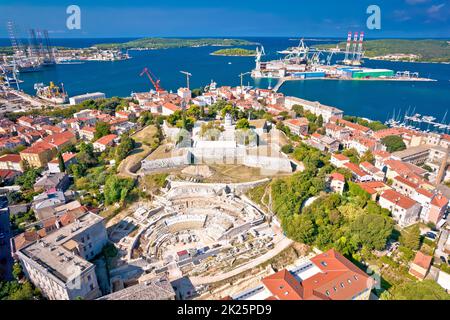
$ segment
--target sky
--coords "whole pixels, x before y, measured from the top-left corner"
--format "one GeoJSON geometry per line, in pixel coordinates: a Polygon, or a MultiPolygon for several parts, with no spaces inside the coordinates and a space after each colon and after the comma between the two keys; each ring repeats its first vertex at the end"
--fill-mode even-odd
{"type": "Polygon", "coordinates": [[[28,28],[47,29],[52,38],[68,38],[135,37],[154,36],[171,37],[210,36],[225,37],[250,36],[327,37],[346,37],[347,31],[364,31],[367,38],[393,37],[412,38],[450,38],[450,0],[283,0],[136,0],[128,1],[120,0],[52,0],[29,1],[0,0],[0,38],[6,38],[8,34],[6,27],[6,21],[14,21],[19,34],[25,36],[28,28]],[[69,30],[66,26],[66,21],[69,16],[66,12],[68,5],[78,5],[81,10],[81,30],[69,30]],[[366,23],[369,16],[366,12],[369,5],[378,5],[381,11],[381,27],[378,31],[368,29],[366,23]]]}

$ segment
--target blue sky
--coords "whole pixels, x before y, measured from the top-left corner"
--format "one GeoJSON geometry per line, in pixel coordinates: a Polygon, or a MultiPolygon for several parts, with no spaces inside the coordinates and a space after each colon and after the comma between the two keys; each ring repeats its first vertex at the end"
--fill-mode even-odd
{"type": "Polygon", "coordinates": [[[207,0],[131,0],[84,0],[60,1],[52,0],[28,1],[0,0],[0,37],[7,37],[6,21],[12,20],[24,34],[30,27],[48,29],[52,38],[79,37],[130,37],[153,36],[266,36],[345,37],[348,31],[365,31],[368,37],[450,37],[450,0],[324,0],[320,1],[308,0],[229,0],[225,1],[207,0]],[[81,30],[67,30],[66,25],[66,7],[76,3],[81,9],[81,30]],[[372,4],[380,5],[381,11],[381,30],[368,30],[366,26],[367,15],[366,8],[372,4]]]}

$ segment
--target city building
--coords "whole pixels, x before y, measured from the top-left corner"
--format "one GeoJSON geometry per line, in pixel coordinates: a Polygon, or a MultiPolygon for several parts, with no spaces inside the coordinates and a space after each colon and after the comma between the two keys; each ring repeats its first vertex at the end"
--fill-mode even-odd
{"type": "Polygon", "coordinates": [[[394,190],[385,190],[380,196],[379,201],[379,205],[383,208],[387,209],[391,212],[394,219],[401,227],[405,227],[415,223],[418,220],[421,208],[420,204],[410,198],[403,195],[394,190]]]}
{"type": "Polygon", "coordinates": [[[55,173],[48,173],[46,174],[42,177],[37,180],[34,185],[34,190],[37,191],[43,191],[41,190],[47,191],[51,190],[64,191],[68,188],[70,184],[70,180],[67,174],[59,172],[55,173]]]}
{"type": "Polygon", "coordinates": [[[419,146],[413,147],[405,149],[406,150],[399,151],[392,153],[391,158],[395,160],[398,160],[404,162],[410,163],[416,165],[420,165],[424,164],[427,160],[429,156],[430,152],[430,146],[425,145],[421,145],[419,146]]]}
{"type": "Polygon", "coordinates": [[[284,124],[289,128],[291,133],[300,136],[304,136],[308,135],[308,127],[309,121],[305,118],[298,118],[294,119],[289,119],[284,121],[284,124]]]}
{"type": "Polygon", "coordinates": [[[332,154],[330,160],[331,164],[339,168],[345,167],[345,164],[349,162],[350,162],[349,158],[346,156],[342,154],[332,154]]]}
{"type": "Polygon", "coordinates": [[[72,300],[77,298],[94,299],[101,295],[95,272],[95,265],[88,261],[100,253],[108,240],[103,218],[95,214],[89,212],[77,217],[74,222],[59,228],[50,234],[31,243],[15,252],[23,268],[25,274],[35,286],[39,288],[44,296],[51,300],[72,300]]]}
{"type": "Polygon", "coordinates": [[[429,271],[431,264],[432,260],[432,256],[429,256],[422,253],[422,252],[418,251],[413,261],[410,265],[409,273],[411,274],[420,280],[424,280],[429,271]]]}
{"type": "Polygon", "coordinates": [[[141,283],[131,286],[110,294],[101,297],[97,300],[175,300],[175,292],[169,280],[166,276],[160,276],[152,279],[147,280],[141,283]]]}
{"type": "MultiPolygon", "coordinates": [[[[66,168],[67,168],[71,165],[76,163],[77,161],[76,154],[74,153],[68,152],[63,154],[62,155],[63,160],[65,167],[66,168]]],[[[61,172],[59,164],[59,159],[55,158],[47,164],[49,172],[52,173],[59,173],[61,172]]]]}
{"type": "Polygon", "coordinates": [[[335,250],[331,249],[312,258],[300,265],[289,270],[285,269],[263,278],[260,285],[245,291],[223,298],[229,300],[368,300],[375,281],[335,250]]]}
{"type": "Polygon", "coordinates": [[[1,156],[0,157],[0,170],[10,170],[23,172],[23,169],[21,164],[22,160],[19,154],[6,154],[1,156]]]}
{"type": "Polygon", "coordinates": [[[98,140],[93,143],[94,151],[98,152],[102,152],[106,150],[109,147],[113,146],[115,143],[118,136],[114,134],[111,134],[107,135],[98,139],[98,140]]]}
{"type": "Polygon", "coordinates": [[[345,176],[337,172],[335,172],[330,175],[330,189],[334,192],[341,194],[343,193],[345,186],[345,176]]]}
{"type": "Polygon", "coordinates": [[[92,100],[105,99],[106,97],[104,93],[98,92],[94,92],[96,93],[89,93],[81,95],[70,97],[69,100],[70,105],[74,105],[82,103],[84,101],[88,100],[92,100]]]}
{"type": "Polygon", "coordinates": [[[330,121],[331,117],[342,118],[343,116],[343,111],[334,107],[323,105],[318,102],[314,102],[295,97],[287,96],[289,97],[285,97],[284,106],[287,110],[292,110],[294,105],[298,105],[302,106],[304,111],[309,111],[317,116],[321,115],[325,123],[330,121]]]}

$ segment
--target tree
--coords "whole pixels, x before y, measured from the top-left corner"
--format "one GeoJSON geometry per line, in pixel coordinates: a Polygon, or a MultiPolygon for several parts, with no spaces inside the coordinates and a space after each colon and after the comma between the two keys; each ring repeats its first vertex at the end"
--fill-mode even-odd
{"type": "Polygon", "coordinates": [[[107,177],[105,184],[104,191],[105,203],[108,205],[113,204],[119,201],[125,201],[126,196],[127,196],[129,191],[134,187],[134,181],[128,178],[122,179],[115,175],[111,175],[107,177]]]}
{"type": "Polygon", "coordinates": [[[423,280],[425,281],[417,282],[413,281],[401,282],[393,286],[387,291],[383,292],[380,298],[383,300],[450,300],[450,295],[438,284],[432,280],[423,280]]]}
{"type": "Polygon", "coordinates": [[[316,124],[319,128],[323,126],[323,120],[324,122],[323,117],[322,115],[319,115],[316,120],[316,124]]]}
{"type": "Polygon", "coordinates": [[[360,162],[368,162],[372,164],[376,163],[375,162],[375,158],[371,151],[369,150],[367,150],[360,159],[360,162]]]}
{"type": "Polygon", "coordinates": [[[313,243],[315,230],[313,222],[304,215],[300,215],[296,214],[292,218],[287,220],[284,224],[283,230],[284,229],[288,237],[298,242],[309,244],[313,243]]]}
{"type": "Polygon", "coordinates": [[[243,118],[243,119],[238,120],[236,124],[236,129],[249,129],[250,127],[249,121],[247,119],[243,118]]]}
{"type": "Polygon", "coordinates": [[[299,105],[294,105],[293,104],[292,109],[295,113],[297,118],[298,117],[302,117],[304,114],[304,110],[303,106],[299,105]]]}
{"type": "Polygon", "coordinates": [[[195,118],[195,119],[199,119],[201,116],[202,112],[199,106],[195,105],[191,105],[187,111],[186,112],[187,116],[195,118]]]}
{"type": "Polygon", "coordinates": [[[116,161],[119,162],[126,158],[131,151],[135,148],[135,141],[128,135],[126,134],[122,136],[120,144],[117,146],[116,151],[116,161]]]}
{"type": "Polygon", "coordinates": [[[16,183],[21,186],[24,190],[29,190],[33,188],[35,182],[39,175],[40,171],[41,170],[31,167],[27,168],[22,175],[16,178],[15,183],[16,183]]]}
{"type": "Polygon", "coordinates": [[[18,280],[23,276],[23,272],[20,263],[16,262],[13,266],[12,273],[15,279],[18,280]]]}
{"type": "Polygon", "coordinates": [[[292,145],[290,144],[286,144],[288,145],[284,145],[281,149],[282,152],[288,154],[292,153],[293,151],[294,150],[292,145]]]}
{"type": "Polygon", "coordinates": [[[79,151],[77,155],[78,164],[82,166],[89,167],[96,165],[98,163],[97,158],[94,153],[94,149],[92,144],[90,143],[86,143],[82,142],[79,147],[79,151]]]}
{"type": "Polygon", "coordinates": [[[110,128],[110,124],[100,121],[98,122],[97,122],[95,126],[95,130],[94,139],[97,140],[102,137],[107,135],[111,133],[110,128]]]}
{"type": "Polygon", "coordinates": [[[359,155],[356,149],[352,148],[353,149],[347,149],[343,151],[343,155],[347,156],[352,163],[359,164],[360,160],[359,159],[359,155]]]}
{"type": "Polygon", "coordinates": [[[384,137],[381,141],[383,145],[384,144],[387,148],[387,151],[392,153],[393,152],[404,150],[406,149],[406,146],[403,140],[400,136],[392,135],[384,137]]]}
{"type": "Polygon", "coordinates": [[[418,225],[415,225],[408,230],[404,230],[401,232],[400,243],[404,246],[412,250],[418,250],[420,246],[420,229],[418,225]]]}
{"type": "Polygon", "coordinates": [[[59,169],[61,172],[65,172],[66,170],[65,163],[62,155],[60,151],[57,156],[58,160],[59,169]]]}
{"type": "Polygon", "coordinates": [[[385,249],[386,243],[392,232],[393,226],[392,219],[387,217],[374,214],[365,214],[356,218],[356,220],[351,224],[351,228],[352,234],[360,244],[369,248],[370,249],[375,249],[380,250],[385,249]]]}

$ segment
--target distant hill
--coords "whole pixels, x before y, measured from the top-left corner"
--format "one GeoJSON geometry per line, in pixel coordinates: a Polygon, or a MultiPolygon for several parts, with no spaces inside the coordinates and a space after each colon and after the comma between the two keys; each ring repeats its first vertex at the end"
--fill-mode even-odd
{"type": "Polygon", "coordinates": [[[227,39],[205,38],[198,39],[194,38],[190,39],[174,38],[144,38],[122,43],[98,44],[94,46],[100,49],[129,49],[133,48],[146,49],[165,49],[174,48],[191,47],[214,46],[246,46],[258,44],[246,40],[236,39],[227,39]]]}
{"type": "Polygon", "coordinates": [[[256,51],[255,50],[251,50],[239,48],[228,48],[226,49],[221,49],[211,53],[211,55],[226,56],[254,56],[256,55],[256,51]]]}
{"type": "MultiPolygon", "coordinates": [[[[402,55],[415,55],[412,60],[423,62],[450,62],[450,40],[415,40],[393,39],[385,39],[383,40],[369,40],[364,42],[364,46],[365,56],[369,58],[384,58],[388,60],[393,60],[393,58],[387,56],[399,54],[402,55]]],[[[337,44],[325,44],[323,45],[318,45],[317,48],[322,49],[328,49],[335,48],[337,44]]],[[[340,42],[338,47],[345,51],[346,42],[340,42]]],[[[408,57],[404,57],[404,60],[410,59],[408,57]]],[[[399,60],[403,60],[400,55],[399,60]]]]}

